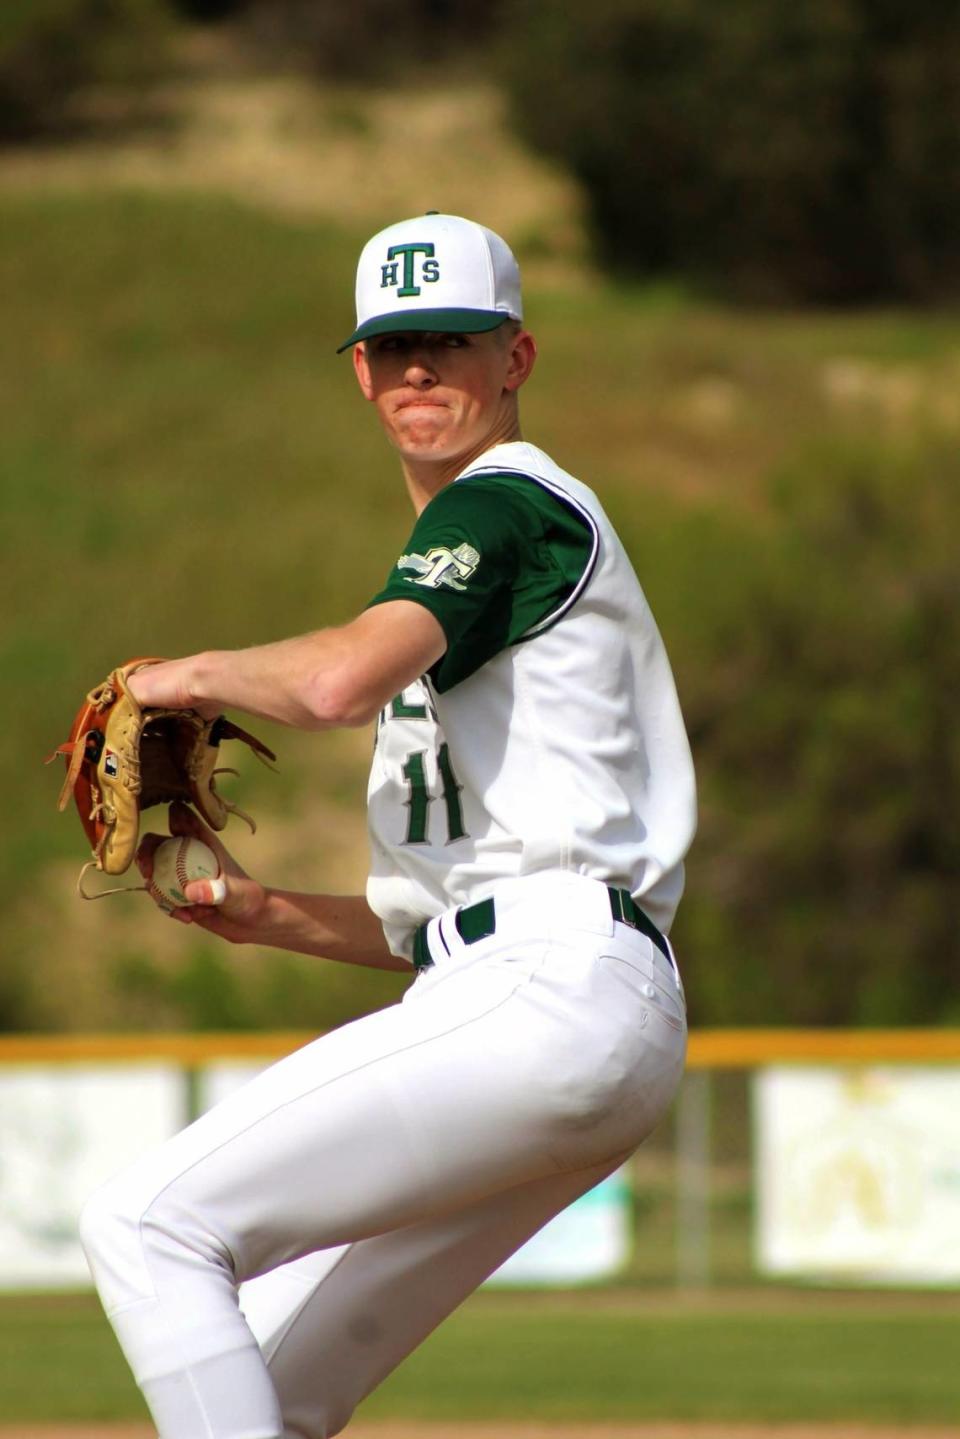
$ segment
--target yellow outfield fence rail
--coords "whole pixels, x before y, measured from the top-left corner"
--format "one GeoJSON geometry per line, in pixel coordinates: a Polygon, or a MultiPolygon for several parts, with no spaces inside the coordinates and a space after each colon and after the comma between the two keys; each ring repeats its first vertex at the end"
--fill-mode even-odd
{"type": "MultiPolygon", "coordinates": [[[[931,1064],[960,1062],[960,1029],[821,1029],[754,1028],[693,1030],[690,1036],[687,1067],[694,1070],[740,1069],[787,1063],[872,1064],[898,1063],[931,1064]]],[[[289,1053],[318,1036],[312,1031],[212,1031],[208,1032],[122,1033],[0,1034],[0,1064],[159,1061],[170,1061],[188,1068],[219,1059],[275,1059],[289,1053]]]]}
{"type": "Polygon", "coordinates": [[[954,1063],[960,1060],[960,1029],[813,1029],[760,1028],[695,1030],[690,1035],[688,1067],[700,1069],[750,1068],[772,1064],[795,1063],[865,1064],[884,1063],[954,1063]]]}

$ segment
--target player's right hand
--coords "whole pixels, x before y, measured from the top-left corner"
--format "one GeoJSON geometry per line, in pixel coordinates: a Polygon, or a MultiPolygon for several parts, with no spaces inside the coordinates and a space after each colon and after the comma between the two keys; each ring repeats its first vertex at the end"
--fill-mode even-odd
{"type": "MultiPolygon", "coordinates": [[[[215,904],[216,893],[210,880],[191,881],[183,890],[191,905],[163,911],[182,924],[195,924],[235,944],[256,942],[267,899],[265,887],[249,876],[220,842],[219,837],[185,804],[177,802],[170,806],[169,823],[171,836],[191,836],[202,840],[217,856],[225,889],[224,898],[215,904]]],[[[169,836],[150,833],[143,837],[135,857],[138,868],[147,882],[152,877],[154,853],[169,836]]]]}

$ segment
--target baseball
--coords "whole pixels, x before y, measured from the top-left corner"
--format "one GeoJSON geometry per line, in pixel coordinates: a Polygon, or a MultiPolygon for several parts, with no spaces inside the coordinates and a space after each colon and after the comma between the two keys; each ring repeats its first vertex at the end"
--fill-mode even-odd
{"type": "Polygon", "coordinates": [[[193,880],[216,879],[220,873],[219,861],[210,847],[197,838],[184,836],[167,839],[158,847],[154,856],[152,879],[148,887],[153,898],[166,907],[185,907],[191,904],[183,892],[184,885],[193,880]]]}

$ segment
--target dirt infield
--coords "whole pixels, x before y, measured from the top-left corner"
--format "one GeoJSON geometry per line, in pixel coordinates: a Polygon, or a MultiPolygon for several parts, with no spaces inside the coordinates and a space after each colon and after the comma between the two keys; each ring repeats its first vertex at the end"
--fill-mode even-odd
{"type": "MultiPolygon", "coordinates": [[[[529,1424],[504,1421],[473,1424],[413,1421],[354,1424],[346,1431],[350,1439],[956,1439],[957,1429],[947,1427],[871,1425],[843,1423],[769,1425],[660,1422],[617,1424],[529,1424]]],[[[155,1432],[150,1426],[125,1424],[61,1425],[0,1427],[0,1439],[155,1439],[155,1432]]]]}

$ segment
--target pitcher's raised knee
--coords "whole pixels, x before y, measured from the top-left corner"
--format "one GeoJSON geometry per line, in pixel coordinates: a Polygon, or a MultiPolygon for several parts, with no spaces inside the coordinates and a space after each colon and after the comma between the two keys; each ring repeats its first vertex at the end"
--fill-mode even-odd
{"type": "Polygon", "coordinates": [[[94,1279],[105,1306],[109,1309],[130,1302],[143,1294],[145,1278],[148,1293],[149,1287],[142,1251],[141,1212],[119,1182],[112,1181],[94,1192],[85,1203],[79,1221],[80,1240],[94,1279]]]}

